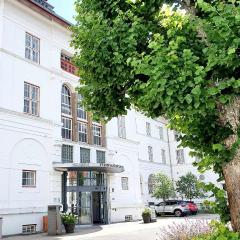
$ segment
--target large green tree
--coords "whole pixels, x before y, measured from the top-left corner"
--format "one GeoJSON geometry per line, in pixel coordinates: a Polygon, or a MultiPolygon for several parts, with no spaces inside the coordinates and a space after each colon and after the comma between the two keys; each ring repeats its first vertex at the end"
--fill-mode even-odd
{"type": "MultiPolygon", "coordinates": [[[[183,133],[181,140],[183,146],[187,146],[194,150],[194,154],[202,159],[198,165],[201,170],[213,168],[225,182],[232,224],[234,231],[240,231],[240,153],[239,149],[240,85],[240,10],[239,1],[215,0],[192,0],[176,1],[173,9],[162,5],[166,3],[171,5],[172,1],[153,0],[76,0],[76,6],[77,14],[76,19],[77,23],[73,30],[72,46],[76,48],[75,63],[79,68],[81,86],[79,90],[85,99],[85,106],[98,116],[108,120],[115,116],[126,113],[127,108],[134,107],[149,116],[155,118],[163,115],[169,120],[171,127],[183,133]],[[184,9],[182,13],[179,8],[184,9]]],[[[223,220],[227,220],[227,204],[224,200],[225,196],[222,190],[214,188],[214,192],[219,201],[223,220]]]]}
{"type": "Polygon", "coordinates": [[[154,173],[154,178],[153,191],[152,196],[156,198],[157,199],[161,199],[164,201],[165,201],[171,197],[174,197],[175,193],[173,183],[171,179],[166,175],[162,173],[156,173],[155,175],[154,173]]]}
{"type": "Polygon", "coordinates": [[[180,177],[179,179],[176,183],[176,192],[183,198],[189,199],[190,201],[195,198],[201,198],[205,197],[204,192],[204,191],[201,185],[201,181],[199,181],[195,175],[190,172],[187,173],[187,174],[180,177]]]}

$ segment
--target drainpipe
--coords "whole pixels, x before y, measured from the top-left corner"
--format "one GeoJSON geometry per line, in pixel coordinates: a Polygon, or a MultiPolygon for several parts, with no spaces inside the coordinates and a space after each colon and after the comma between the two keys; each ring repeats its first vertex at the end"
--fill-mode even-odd
{"type": "Polygon", "coordinates": [[[169,134],[169,130],[167,127],[167,135],[168,149],[169,153],[170,167],[170,172],[172,181],[174,184],[173,171],[172,165],[171,150],[170,145],[169,134]]]}

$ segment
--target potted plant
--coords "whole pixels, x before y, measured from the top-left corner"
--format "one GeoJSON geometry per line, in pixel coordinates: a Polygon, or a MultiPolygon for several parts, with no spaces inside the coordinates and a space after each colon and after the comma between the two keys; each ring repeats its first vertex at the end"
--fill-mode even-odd
{"type": "Polygon", "coordinates": [[[151,221],[151,209],[149,208],[145,208],[142,213],[143,222],[146,223],[150,223],[151,221]]]}
{"type": "Polygon", "coordinates": [[[77,220],[77,216],[71,213],[62,213],[61,215],[61,219],[63,224],[65,228],[66,233],[74,233],[75,225],[77,220]]]}

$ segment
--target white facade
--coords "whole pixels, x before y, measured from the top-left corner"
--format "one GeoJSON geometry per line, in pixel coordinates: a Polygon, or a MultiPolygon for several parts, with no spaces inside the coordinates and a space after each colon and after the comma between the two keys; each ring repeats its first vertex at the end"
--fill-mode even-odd
{"type": "MultiPolygon", "coordinates": [[[[3,218],[3,234],[6,235],[22,233],[22,225],[36,224],[36,231],[42,231],[42,216],[46,215],[48,204],[62,204],[62,172],[54,170],[53,162],[61,162],[61,148],[63,143],[73,146],[73,163],[79,163],[80,155],[80,147],[85,147],[91,149],[91,162],[96,164],[96,150],[106,151],[106,162],[124,166],[125,171],[121,173],[108,174],[109,211],[108,216],[110,222],[125,221],[126,215],[132,215],[132,219],[139,219],[141,215],[141,209],[150,202],[155,202],[148,190],[148,179],[151,174],[161,171],[176,180],[182,175],[190,171],[199,176],[196,169],[191,166],[193,159],[188,156],[189,149],[184,149],[184,155],[185,163],[177,164],[176,157],[177,143],[174,139],[174,133],[166,128],[167,121],[163,119],[159,120],[150,119],[133,110],[129,111],[125,118],[126,138],[119,138],[117,118],[112,119],[106,126],[106,147],[90,145],[68,140],[63,140],[61,134],[61,89],[63,84],[67,84],[73,92],[78,83],[78,77],[61,69],[61,52],[72,55],[73,51],[69,46],[71,32],[54,18],[49,18],[49,14],[39,11],[39,7],[30,7],[24,4],[28,2],[32,4],[33,0],[16,1],[8,0],[0,0],[0,81],[1,85],[0,92],[0,137],[1,141],[0,156],[0,214],[3,218]],[[39,105],[39,117],[24,113],[24,83],[28,83],[38,86],[40,90],[39,105]],[[25,58],[25,42],[26,32],[40,39],[40,62],[36,63],[25,58]],[[27,188],[22,186],[22,170],[36,171],[35,187],[27,188]],[[123,190],[122,181],[128,181],[127,189],[123,190]],[[150,127],[150,137],[147,133],[146,126],[147,122],[150,127]],[[149,146],[152,150],[152,159],[149,159],[149,146]],[[165,153],[166,161],[162,158],[162,149],[165,153]],[[160,132],[163,127],[163,138],[160,132]]],[[[216,182],[216,176],[211,172],[205,175],[205,182],[216,182]]]]}

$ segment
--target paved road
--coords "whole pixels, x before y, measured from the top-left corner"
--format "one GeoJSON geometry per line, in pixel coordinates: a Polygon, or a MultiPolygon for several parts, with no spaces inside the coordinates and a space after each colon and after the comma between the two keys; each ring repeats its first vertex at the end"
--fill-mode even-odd
{"type": "MultiPolygon", "coordinates": [[[[73,234],[63,235],[55,237],[50,237],[45,234],[39,234],[28,236],[24,236],[10,237],[6,239],[11,240],[158,240],[157,234],[161,234],[161,228],[170,224],[174,222],[177,223],[185,223],[186,219],[185,218],[167,217],[159,217],[156,223],[144,224],[140,221],[139,222],[119,223],[107,225],[92,226],[86,227],[81,226],[76,228],[76,233],[73,234]]],[[[198,221],[205,220],[207,221],[213,219],[217,219],[217,215],[204,215],[200,214],[195,216],[191,216],[187,218],[191,221],[198,221]]]]}

